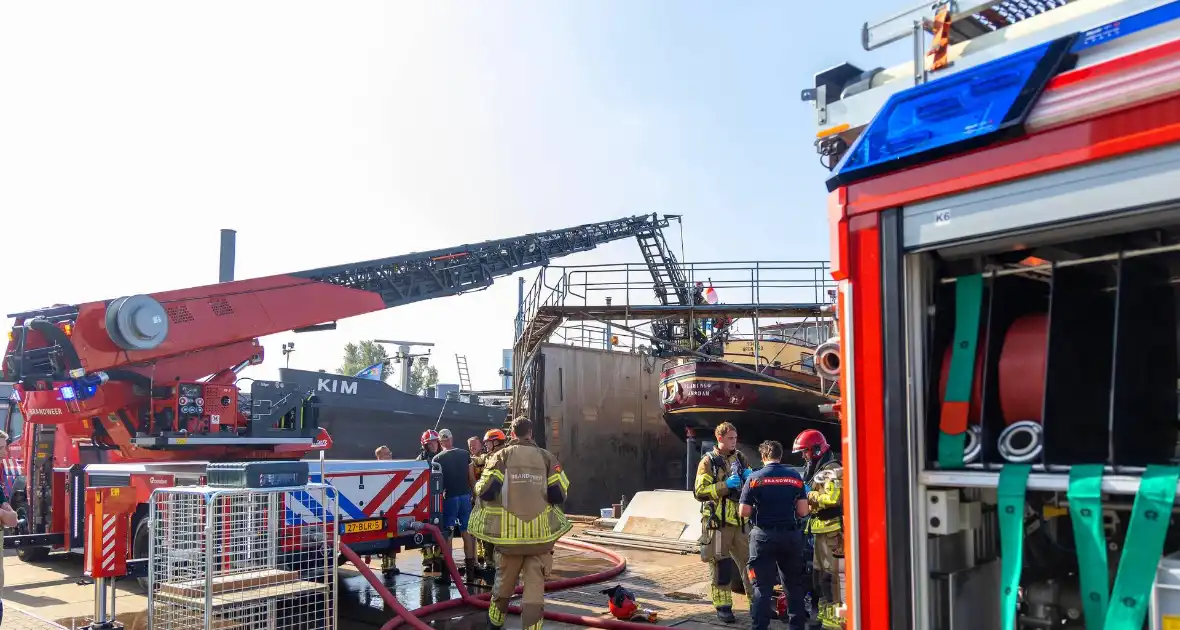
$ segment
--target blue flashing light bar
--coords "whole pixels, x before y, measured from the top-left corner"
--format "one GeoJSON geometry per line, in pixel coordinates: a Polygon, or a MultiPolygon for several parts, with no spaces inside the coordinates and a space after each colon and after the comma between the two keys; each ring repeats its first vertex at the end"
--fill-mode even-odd
{"type": "Polygon", "coordinates": [[[60,387],[60,391],[61,397],[63,401],[71,401],[76,400],[77,396],[74,387],[70,385],[64,385],[60,387]]]}
{"type": "Polygon", "coordinates": [[[871,121],[837,166],[835,174],[827,180],[828,191],[862,180],[989,144],[1022,132],[1025,120],[1050,79],[1073,64],[1077,57],[1069,52],[1078,34],[1072,34],[894,94],[871,121]]]}

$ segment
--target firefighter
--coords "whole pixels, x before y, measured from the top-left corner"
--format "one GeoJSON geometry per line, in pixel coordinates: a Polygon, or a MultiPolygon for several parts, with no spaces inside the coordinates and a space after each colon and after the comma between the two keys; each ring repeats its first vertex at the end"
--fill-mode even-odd
{"type": "Polygon", "coordinates": [[[473,457],[473,463],[477,479],[481,476],[486,461],[490,456],[501,448],[508,440],[506,434],[501,429],[491,429],[486,432],[483,438],[483,453],[473,457]]]}
{"type": "MultiPolygon", "coordinates": [[[[484,453],[472,458],[474,474],[477,480],[481,477],[488,458],[503,447],[508,440],[506,435],[501,429],[490,429],[485,434],[483,440],[484,453]]],[[[494,557],[494,544],[477,539],[477,562],[490,581],[495,572],[494,557]]],[[[477,507],[480,500],[476,492],[474,498],[477,507]]]]}
{"type": "MultiPolygon", "coordinates": [[[[425,571],[444,573],[447,569],[440,549],[436,544],[427,544],[422,546],[422,565],[425,571]]],[[[439,434],[433,430],[427,430],[421,434],[420,441],[421,449],[415,460],[420,461],[432,462],[434,456],[440,452],[440,441],[439,434]]]]}
{"type": "MultiPolygon", "coordinates": [[[[388,579],[399,574],[400,572],[396,565],[396,551],[381,555],[381,569],[384,577],[388,579]]],[[[388,446],[383,445],[375,448],[375,459],[379,461],[388,461],[392,460],[392,453],[388,446]]],[[[365,556],[366,563],[371,560],[371,556],[365,556]]]]}
{"type": "Polygon", "coordinates": [[[521,623],[524,630],[542,630],[544,584],[552,569],[552,550],[557,540],[573,527],[561,508],[567,498],[569,481],[556,457],[532,442],[532,423],[521,416],[512,422],[512,442],[488,458],[482,475],[475,488],[482,501],[471,517],[470,531],[477,538],[495,544],[496,572],[488,615],[490,628],[498,630],[504,626],[508,603],[514,593],[518,576],[523,583],[521,623]]]}
{"type": "Polygon", "coordinates": [[[760,444],[759,451],[764,466],[749,476],[740,496],[740,515],[750,519],[751,526],[748,569],[753,588],[750,604],[753,630],[767,630],[771,616],[771,600],[776,576],[781,576],[786,594],[789,615],[788,626],[791,630],[802,630],[807,619],[804,601],[804,544],[799,519],[808,514],[809,504],[802,477],[794,470],[781,464],[783,445],[776,441],[767,441],[760,444]]]}
{"type": "Polygon", "coordinates": [[[806,464],[804,477],[810,489],[808,496],[811,513],[806,533],[814,535],[813,575],[822,601],[816,607],[819,619],[829,623],[836,622],[835,608],[843,603],[841,579],[844,559],[842,488],[842,465],[820,431],[809,429],[799,433],[793,444],[793,452],[802,454],[806,464]]]}
{"type": "Polygon", "coordinates": [[[440,441],[439,434],[433,430],[428,430],[423,432],[420,438],[420,451],[415,460],[430,462],[440,451],[440,441]]]}
{"type": "Polygon", "coordinates": [[[735,425],[724,421],[715,430],[716,446],[699,462],[694,485],[694,496],[701,502],[702,534],[700,539],[702,560],[710,565],[710,595],[718,617],[724,623],[734,623],[731,580],[737,574],[746,593],[754,593],[745,569],[748,559],[748,539],[745,520],[740,516],[738,502],[743,483],[753,471],[736,447],[738,435],[735,425]]]}

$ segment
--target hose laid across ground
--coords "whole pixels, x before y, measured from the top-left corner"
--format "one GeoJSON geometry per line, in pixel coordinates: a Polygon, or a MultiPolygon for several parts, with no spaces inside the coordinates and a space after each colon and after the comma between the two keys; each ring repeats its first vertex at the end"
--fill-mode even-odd
{"type": "MultiPolygon", "coordinates": [[[[415,528],[428,532],[440,547],[448,573],[460,594],[460,598],[431,604],[412,611],[407,610],[365,562],[353,551],[345,545],[341,545],[341,554],[354,564],[387,605],[398,614],[382,626],[381,630],[392,630],[406,622],[417,630],[436,630],[420,618],[465,605],[485,609],[489,608],[491,594],[472,595],[467,589],[454,562],[448,541],[436,526],[419,522],[415,528]]],[[[620,555],[602,547],[584,542],[562,540],[557,543],[561,547],[593,552],[606,557],[614,563],[612,567],[598,573],[546,582],[545,591],[556,591],[605,581],[622,573],[626,568],[626,559],[620,555]]],[[[631,622],[550,611],[544,611],[544,618],[553,621],[610,630],[651,630],[652,624],[631,622]]],[[[516,606],[509,606],[509,612],[519,615],[520,609],[516,606]]],[[[523,587],[517,587],[514,593],[520,593],[523,587]]]]}

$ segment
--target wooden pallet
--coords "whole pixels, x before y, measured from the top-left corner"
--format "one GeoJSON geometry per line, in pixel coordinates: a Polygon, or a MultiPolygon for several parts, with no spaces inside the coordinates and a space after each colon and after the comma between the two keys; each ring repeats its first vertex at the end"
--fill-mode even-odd
{"type": "Polygon", "coordinates": [[[269,599],[310,594],[328,588],[324,583],[301,580],[297,572],[274,569],[269,569],[217,576],[210,585],[203,579],[162,583],[155,595],[156,599],[183,606],[204,606],[207,587],[212,591],[213,607],[224,607],[269,599]]]}

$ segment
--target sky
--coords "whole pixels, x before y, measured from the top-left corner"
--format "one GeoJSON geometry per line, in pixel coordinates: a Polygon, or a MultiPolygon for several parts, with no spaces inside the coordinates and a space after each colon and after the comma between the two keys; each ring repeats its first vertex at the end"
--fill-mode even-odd
{"type": "MultiPolygon", "coordinates": [[[[825,175],[813,148],[814,109],[798,97],[816,72],[848,60],[864,68],[901,62],[909,50],[903,41],[877,59],[860,48],[860,25],[902,7],[867,2],[800,3],[777,0],[480,0],[305,2],[5,2],[0,8],[0,230],[8,289],[0,293],[0,313],[209,284],[217,280],[219,229],[238,230],[236,277],[248,278],[396,255],[653,212],[683,215],[683,226],[665,234],[686,261],[783,261],[828,259],[825,175]]],[[[500,349],[511,347],[518,281],[504,277],[487,291],[419,303],[343,321],[335,331],[263,338],[269,358],[249,376],[277,377],[283,342],[295,341],[290,367],[335,370],[345,342],[376,338],[428,341],[442,382],[457,382],[455,354],[467,355],[475,389],[499,388],[500,349]]],[[[631,238],[555,262],[579,265],[641,261],[631,238]]]]}

